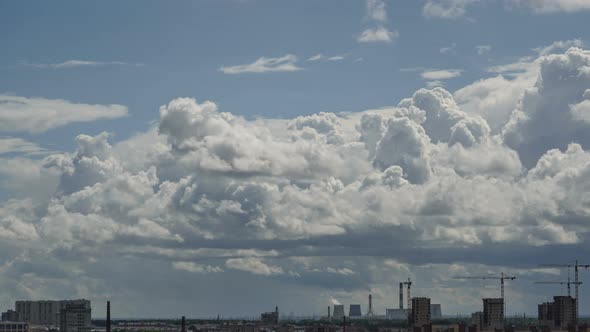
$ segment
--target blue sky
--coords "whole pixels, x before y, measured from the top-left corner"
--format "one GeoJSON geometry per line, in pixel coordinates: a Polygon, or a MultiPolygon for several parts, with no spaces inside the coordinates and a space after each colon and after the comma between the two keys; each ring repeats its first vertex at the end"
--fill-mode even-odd
{"type": "MultiPolygon", "coordinates": [[[[13,1],[0,3],[0,248],[6,255],[0,263],[0,304],[7,309],[15,299],[34,298],[87,297],[99,304],[112,299],[119,317],[251,315],[279,306],[286,312],[313,314],[334,303],[363,303],[371,291],[378,311],[397,306],[397,283],[410,277],[415,281],[415,296],[431,296],[448,313],[469,313],[481,305],[481,297],[497,296],[497,286],[453,280],[456,275],[509,273],[518,277],[509,290],[508,313],[536,313],[536,305],[560,290],[536,287],[531,281],[565,279],[564,271],[537,268],[539,264],[570,261],[588,254],[590,203],[590,53],[587,49],[590,2],[570,0],[377,0],[274,1],[250,0],[144,1],[13,1]]],[[[97,304],[96,317],[104,314],[97,304]]],[[[584,302],[590,293],[583,289],[584,302]]]]}
{"type": "Polygon", "coordinates": [[[491,76],[485,71],[491,65],[509,62],[516,57],[529,55],[532,49],[555,41],[579,38],[587,41],[589,32],[580,28],[588,18],[585,12],[547,15],[536,15],[523,8],[508,10],[496,1],[471,4],[465,17],[454,19],[424,18],[421,1],[387,1],[387,20],[383,24],[400,35],[392,43],[357,43],[356,38],[364,29],[375,25],[369,18],[363,1],[223,1],[139,1],[80,3],[73,1],[42,3],[23,1],[2,3],[0,32],[4,46],[0,59],[0,91],[21,96],[55,98],[91,104],[120,104],[128,107],[130,116],[116,121],[91,123],[83,126],[73,125],[43,134],[39,141],[61,148],[72,148],[70,136],[83,132],[97,133],[107,128],[120,140],[145,129],[157,116],[157,107],[176,97],[183,96],[214,100],[225,111],[250,117],[271,117],[286,118],[323,111],[350,112],[394,104],[425,84],[416,72],[402,72],[402,68],[459,69],[464,71],[461,77],[447,81],[447,88],[451,91],[479,78],[491,76]],[[226,75],[219,71],[219,67],[249,63],[260,57],[280,57],[287,54],[295,54],[302,71],[289,73],[226,75]],[[41,69],[25,65],[61,63],[69,60],[81,60],[103,62],[125,62],[129,65],[84,66],[62,69],[41,69]],[[304,60],[319,53],[329,56],[344,55],[343,61],[310,63],[304,60]],[[475,48],[480,45],[492,46],[489,53],[479,57],[475,48]],[[440,54],[443,47],[454,47],[450,54],[440,54]]]}

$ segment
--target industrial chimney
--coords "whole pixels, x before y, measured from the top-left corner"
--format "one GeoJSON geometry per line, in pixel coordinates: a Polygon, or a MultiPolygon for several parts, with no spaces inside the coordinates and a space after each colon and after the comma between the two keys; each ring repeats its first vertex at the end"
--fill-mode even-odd
{"type": "Polygon", "coordinates": [[[403,309],[403,284],[401,281],[399,284],[399,309],[403,309]]]}
{"type": "Polygon", "coordinates": [[[328,306],[328,318],[327,316],[328,320],[329,322],[331,318],[331,308],[332,307],[328,306]]]}
{"type": "Polygon", "coordinates": [[[185,316],[182,316],[181,325],[181,332],[186,332],[186,325],[185,316]]]}
{"type": "Polygon", "coordinates": [[[106,321],[106,332],[111,332],[111,312],[110,301],[107,301],[106,321]]]}

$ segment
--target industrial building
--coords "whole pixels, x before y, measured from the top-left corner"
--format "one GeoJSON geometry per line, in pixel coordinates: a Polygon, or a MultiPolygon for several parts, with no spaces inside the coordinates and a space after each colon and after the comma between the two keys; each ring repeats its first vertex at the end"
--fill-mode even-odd
{"type": "Polygon", "coordinates": [[[351,304],[349,307],[349,317],[352,318],[358,318],[362,317],[361,306],[360,304],[351,304]]]}
{"type": "MultiPolygon", "coordinates": [[[[30,301],[15,301],[15,310],[18,316],[18,320],[35,325],[54,326],[58,326],[60,323],[60,311],[65,308],[69,304],[79,304],[90,308],[90,301],[83,299],[77,300],[64,300],[58,301],[52,300],[30,301]]],[[[87,319],[90,320],[90,314],[87,319]]]]}
{"type": "Polygon", "coordinates": [[[408,320],[409,311],[406,309],[386,309],[386,318],[392,320],[408,320]]]}
{"type": "Polygon", "coordinates": [[[569,326],[575,325],[576,313],[576,299],[569,296],[554,296],[554,301],[541,304],[538,307],[538,320],[541,325],[554,329],[565,329],[569,326]]]}
{"type": "Polygon", "coordinates": [[[344,305],[338,304],[339,305],[334,305],[333,312],[333,318],[336,319],[341,319],[345,316],[344,305]]]}
{"type": "Polygon", "coordinates": [[[434,319],[441,319],[442,317],[442,311],[441,304],[431,304],[431,318],[434,319]]]}
{"type": "Polygon", "coordinates": [[[504,329],[504,302],[503,298],[483,298],[483,319],[482,330],[487,330],[504,329]]]}
{"type": "Polygon", "coordinates": [[[59,322],[60,332],[91,332],[92,325],[91,320],[91,312],[90,301],[71,301],[64,306],[60,311],[59,318],[60,316],[59,322]]]}
{"type": "Polygon", "coordinates": [[[420,297],[412,298],[412,307],[410,317],[410,323],[415,327],[422,327],[431,324],[431,307],[430,298],[420,297]]]}

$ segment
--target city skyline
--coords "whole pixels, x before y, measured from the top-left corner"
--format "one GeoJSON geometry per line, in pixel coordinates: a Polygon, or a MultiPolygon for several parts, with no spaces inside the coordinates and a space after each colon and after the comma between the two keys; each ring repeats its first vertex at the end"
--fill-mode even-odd
{"type": "MultiPolygon", "coordinates": [[[[0,2],[0,251],[0,307],[9,309],[16,300],[87,298],[96,303],[112,301],[117,317],[158,318],[259,315],[278,306],[283,313],[323,314],[328,306],[358,304],[366,313],[370,293],[374,314],[398,307],[400,283],[411,280],[411,297],[429,299],[447,314],[471,314],[484,298],[500,298],[500,280],[505,280],[505,314],[537,314],[537,306],[567,292],[566,284],[534,283],[574,281],[574,263],[590,264],[590,70],[590,2],[565,0],[359,0],[291,1],[249,0],[42,2],[0,2]]],[[[579,268],[579,315],[590,316],[590,269],[579,268]]],[[[104,306],[93,307],[93,316],[104,317],[104,306]]]]}

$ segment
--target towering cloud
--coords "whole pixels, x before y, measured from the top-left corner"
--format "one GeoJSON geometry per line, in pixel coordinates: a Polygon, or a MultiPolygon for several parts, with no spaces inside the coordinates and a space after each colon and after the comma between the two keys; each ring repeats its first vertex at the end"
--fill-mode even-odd
{"type": "MultiPolygon", "coordinates": [[[[75,137],[76,150],[70,153],[52,154],[30,167],[50,179],[36,197],[10,199],[0,203],[0,245],[7,258],[0,271],[0,287],[11,296],[51,296],[70,288],[65,294],[134,299],[142,292],[151,291],[166,302],[189,297],[184,295],[217,296],[215,290],[228,287],[240,294],[251,294],[242,285],[257,285],[263,277],[269,283],[257,296],[279,289],[320,299],[310,305],[322,307],[325,301],[363,299],[367,288],[383,294],[396,294],[390,278],[414,277],[420,284],[440,288],[439,300],[454,304],[457,297],[446,284],[452,273],[498,265],[515,274],[543,274],[520,269],[523,256],[533,264],[542,262],[557,247],[587,252],[590,174],[588,99],[590,52],[575,47],[562,54],[542,55],[537,61],[541,72],[524,91],[514,102],[510,116],[493,118],[495,130],[490,128],[486,113],[475,113],[468,97],[480,82],[453,95],[442,88],[421,89],[392,108],[341,115],[326,112],[287,120],[249,120],[220,110],[214,102],[178,97],[160,108],[159,121],[146,132],[121,142],[114,142],[108,133],[75,137]],[[163,277],[172,282],[159,286],[163,277]]],[[[522,289],[522,306],[529,306],[533,300],[522,289]]]]}

